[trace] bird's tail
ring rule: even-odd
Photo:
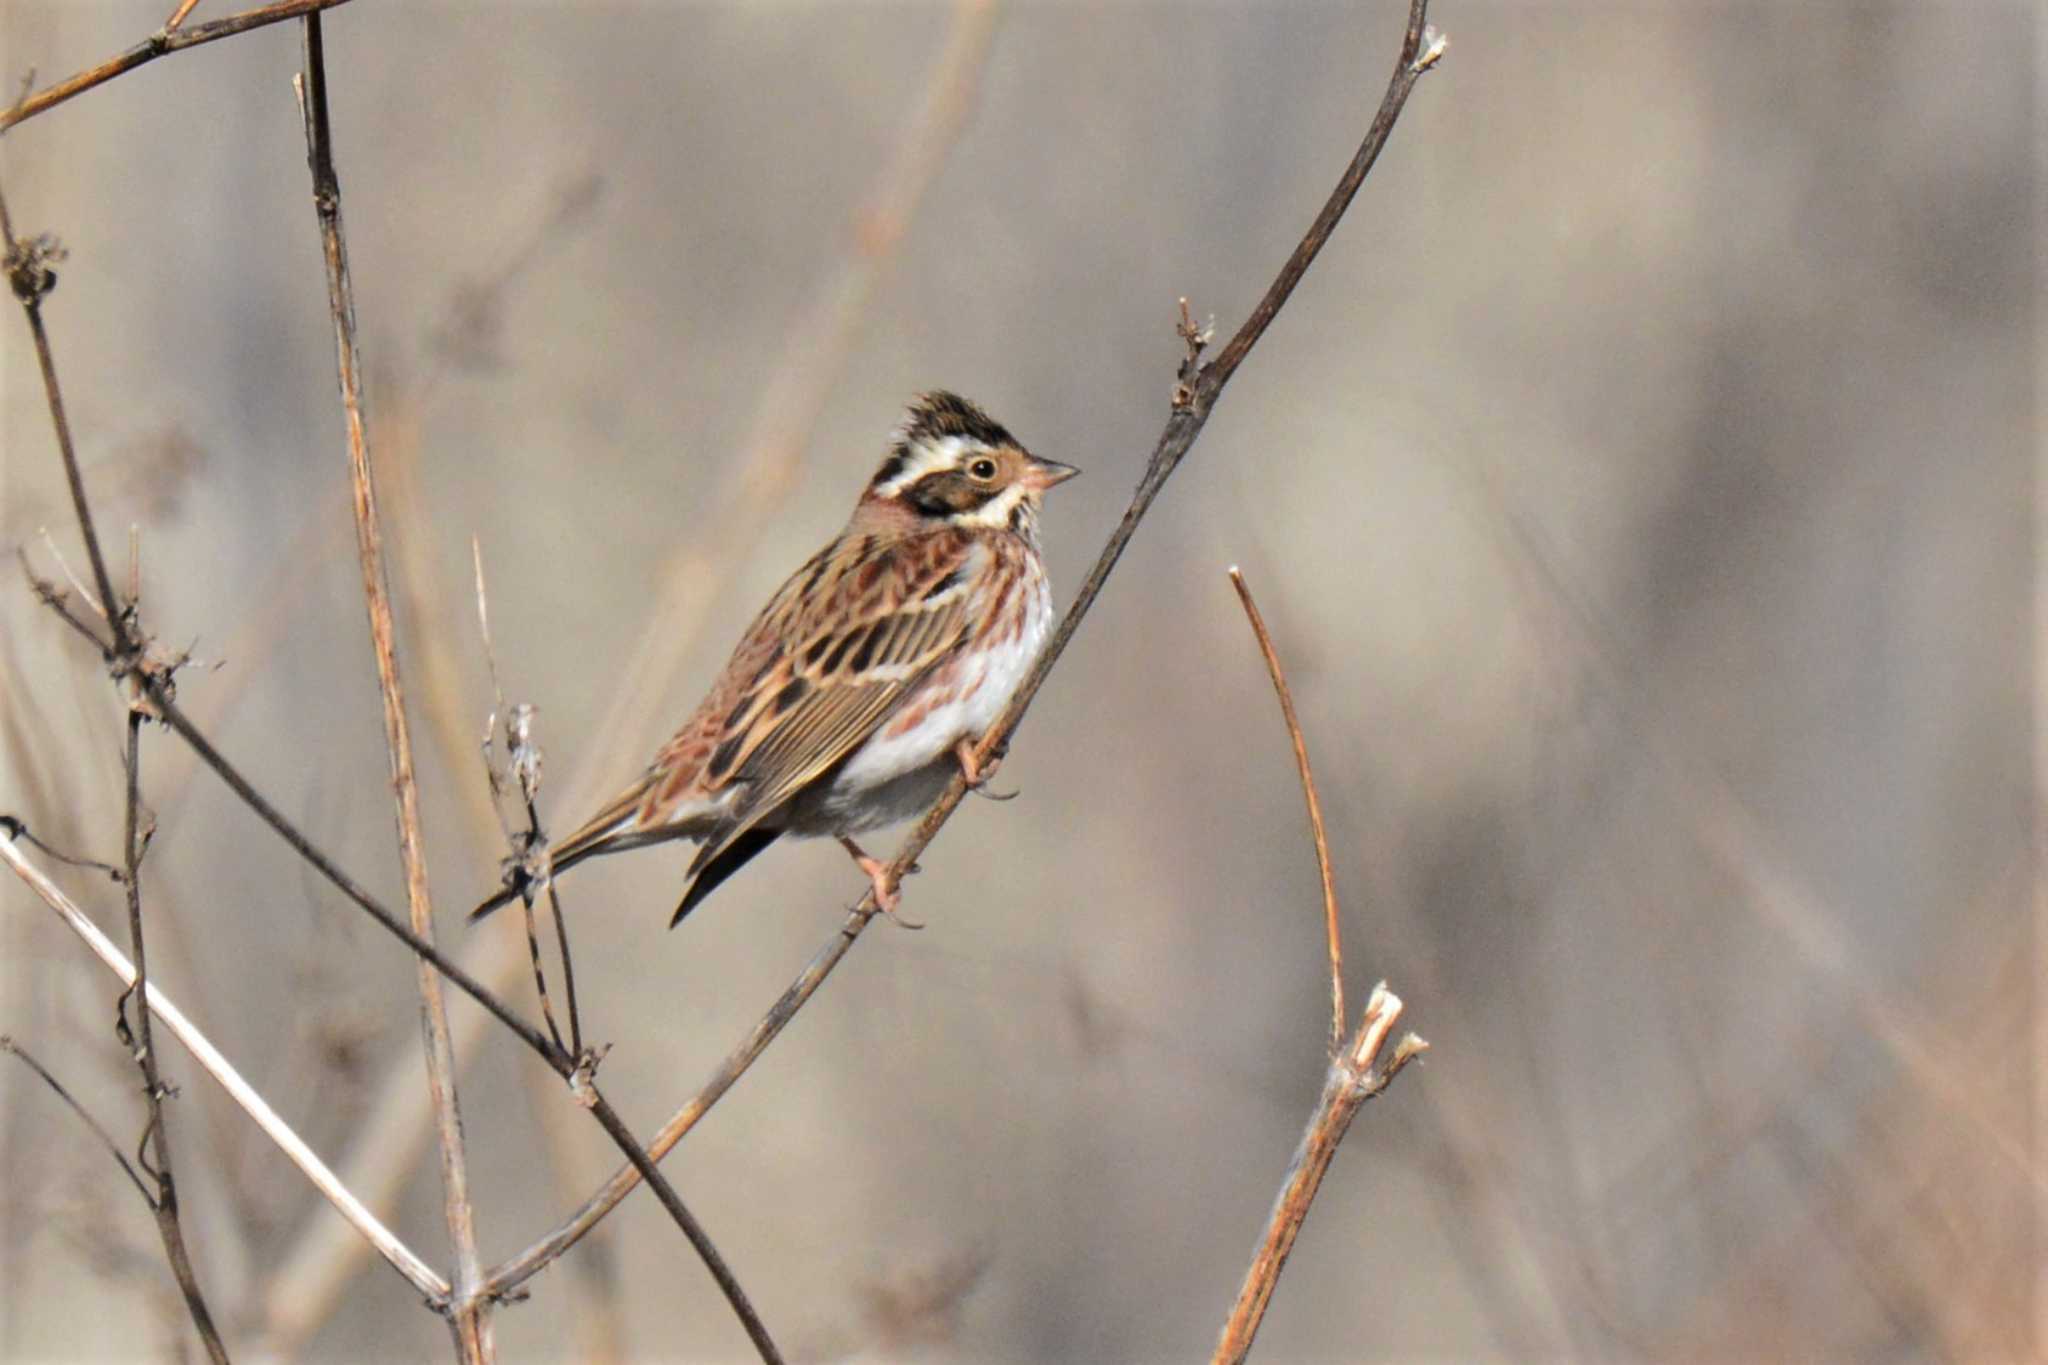
[[[672,829],[642,830],[637,818],[648,780],[644,778],[608,804],[572,834],[551,846],[547,862],[549,879],[591,857],[675,837],[680,832]],[[476,922],[536,889],[533,877],[516,863],[507,874],[506,884],[467,913],[467,922]]]

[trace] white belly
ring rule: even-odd
[[[919,813],[935,799],[957,769],[951,754],[960,739],[981,736],[1008,704],[1042,649],[1052,624],[1051,592],[1041,577],[1024,605],[1022,626],[1015,637],[960,661],[958,675],[945,690],[958,698],[932,707],[922,719],[901,733],[888,721],[849,759],[812,809],[794,812],[793,832],[848,833],[878,827]],[[919,703],[915,693],[897,709],[900,716]]]

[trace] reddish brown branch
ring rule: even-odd
[[[1313,837],[1323,897],[1331,987],[1332,1025],[1329,1047],[1333,1062],[1343,1047],[1345,1017],[1340,916],[1324,820],[1302,732],[1282,665],[1262,616],[1240,571],[1234,565],[1228,572],[1254,632],[1276,692],[1295,757]]]
[[[1328,1167],[1360,1106],[1383,1090],[1407,1063],[1427,1048],[1427,1043],[1411,1033],[1403,1038],[1383,1065],[1378,1058],[1402,1011],[1402,1002],[1381,983],[1375,987],[1353,1041],[1331,1064],[1319,1102],[1287,1174],[1265,1232],[1212,1358],[1216,1365],[1237,1365],[1246,1358],[1284,1265]]]

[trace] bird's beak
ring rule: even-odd
[[[1033,455],[1027,457],[1028,479],[1034,491],[1042,492],[1079,474],[1080,470],[1073,466]]]

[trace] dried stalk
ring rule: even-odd
[[[382,552],[381,535],[363,429],[352,299],[341,227],[340,191],[332,160],[320,15],[306,15],[303,97],[307,140],[327,270],[330,310],[335,322],[341,390],[346,415],[362,574],[385,709],[386,729],[399,805],[399,837],[415,936],[432,943],[431,909],[419,836],[417,802]],[[481,1282],[455,1089],[455,1067],[440,982],[430,962],[418,965],[428,1046],[428,1068],[441,1138],[445,1212],[458,1262],[450,1315],[463,1359],[484,1362],[493,1356],[488,1313],[490,1298],[478,1292]],[[658,1197],[707,1264],[764,1361],[779,1362],[781,1357],[748,1299],[704,1230],[641,1150],[627,1126],[597,1092],[581,1062],[550,1041],[542,1053],[576,1085],[597,1120],[654,1186]]]
[[[50,261],[61,257],[61,249],[45,239],[23,244],[16,238],[4,198],[0,196],[0,239],[8,281],[24,309],[43,380],[54,432],[93,571],[99,610],[109,633],[103,640],[90,624],[62,609],[51,589],[38,585],[43,597],[58,608],[58,614],[100,645],[104,658],[118,662],[139,681],[161,677],[136,629],[134,593],[125,607],[116,596],[99,539],[95,533],[40,303],[55,283]],[[117,1020],[118,1030],[132,1049],[143,1077],[149,1120],[137,1152],[137,1162],[157,1185],[152,1208],[166,1255],[196,1330],[216,1365],[225,1365],[227,1354],[192,1267],[180,1218],[163,1101],[166,1091],[158,1069],[145,1005],[132,1038],[123,1012]],[[143,847],[139,821],[139,733],[148,712],[137,701],[128,712],[124,863],[131,942],[136,961],[136,979],[145,988],[145,940],[139,897],[139,870]]]
[[[144,994],[149,1009],[280,1150],[355,1229],[435,1307],[446,1303],[450,1285],[365,1207],[157,985],[151,983]],[[123,953],[45,873],[22,854],[9,830],[0,826],[0,861],[4,861],[65,923],[125,985],[133,986],[136,972]]]
[[[413,933],[430,944],[435,935],[419,819],[418,796],[382,546],[382,532],[366,442],[360,391],[360,369],[338,181],[332,154],[320,14],[313,12],[304,19],[304,76],[299,88],[336,345],[361,576],[380,691],[396,809],[397,836]],[[480,1269],[458,1093],[442,980],[429,962],[415,961],[428,1080],[438,1131],[445,1219],[455,1260],[450,1320],[462,1361],[482,1365],[496,1357],[486,1305],[472,1294]]]

